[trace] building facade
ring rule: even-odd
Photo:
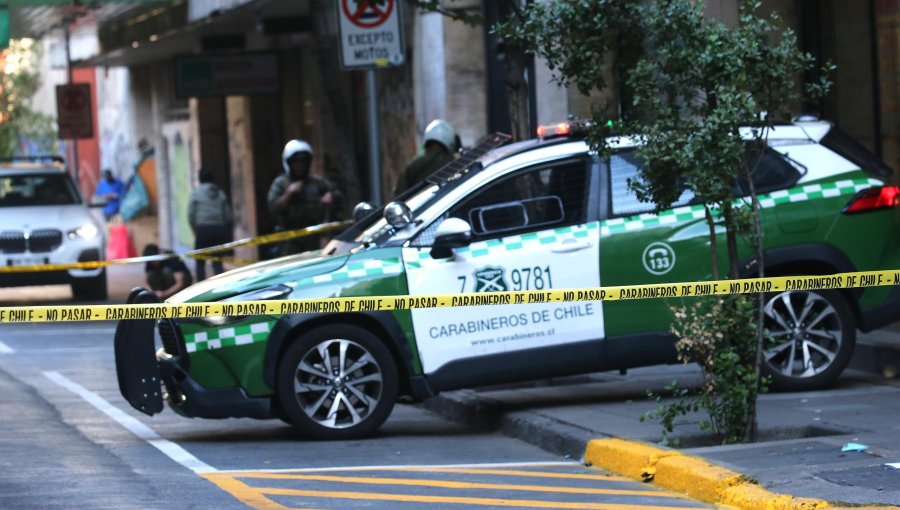
[[[138,5],[93,17],[98,44],[95,53],[78,58],[78,65],[93,72],[98,110],[100,167],[138,158],[137,142],[144,140],[155,149],[157,164],[154,188],[160,243],[180,251],[192,247],[192,236],[186,222],[186,200],[200,166],[212,168],[216,182],[230,193],[236,219],[236,238],[271,232],[275,223],[264,202],[269,184],[282,171],[281,150],[287,139],[307,139],[315,149],[314,171],[335,181],[344,191],[346,201],[334,217],[346,217],[356,201],[369,198],[366,109],[369,101],[363,71],[343,71],[338,64],[336,2],[349,0],[172,0]],[[397,176],[421,148],[422,129],[434,118],[444,118],[455,126],[465,147],[492,130],[510,131],[516,114],[508,107],[508,61],[489,24],[503,17],[502,2],[457,0],[447,5],[484,17],[485,25],[468,25],[434,12],[418,12],[403,0],[394,0],[401,3],[407,55],[403,66],[376,70],[376,83],[382,196],[388,198]],[[778,13],[799,38],[801,49],[837,65],[832,93],[818,103],[805,105],[804,109],[834,122],[880,156],[897,172],[900,162],[900,0],[869,0],[853,3],[836,0],[764,0],[763,11]],[[523,73],[528,95],[524,113],[530,131],[539,123],[559,122],[569,114],[588,115],[594,104],[606,104],[616,91],[585,97],[557,85],[542,61],[529,62]],[[706,0],[707,14],[732,25],[738,22],[738,0]],[[250,251],[238,254],[252,259],[259,254]]]

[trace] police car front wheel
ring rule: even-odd
[[[327,325],[303,334],[287,349],[279,364],[277,387],[279,402],[287,420],[306,436],[322,439],[344,439],[364,436],[373,433],[389,416],[397,397],[398,379],[396,365],[391,354],[379,338],[365,329],[348,325]]]

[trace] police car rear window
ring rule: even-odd
[[[865,172],[872,176],[884,179],[890,178],[892,174],[891,168],[859,142],[834,125],[819,143],[860,167]]]

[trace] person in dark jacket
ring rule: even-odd
[[[172,252],[168,250],[161,254],[171,255],[163,260],[149,261],[145,263],[145,275],[147,284],[154,293],[160,300],[164,300],[192,284],[192,277],[187,267],[180,258],[173,256]],[[147,244],[143,250],[142,255],[146,257],[160,255],[161,251],[157,244]]]
[[[427,126],[424,133],[424,152],[413,159],[408,165],[396,182],[393,192],[394,197],[398,196],[442,167],[453,161],[458,150],[458,138],[452,125],[442,119],[436,119]]]
[[[215,246],[229,242],[232,235],[232,213],[228,197],[213,181],[212,172],[207,168],[200,168],[199,175],[200,186],[194,189],[189,196],[188,219],[195,236],[195,249]],[[206,261],[200,258],[196,260],[196,274],[198,282],[206,278]],[[212,263],[213,274],[218,274],[224,271],[222,262],[215,259]]]

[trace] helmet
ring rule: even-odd
[[[456,151],[456,134],[454,129],[451,124],[444,120],[440,119],[436,119],[429,123],[424,132],[424,142],[433,141],[440,143],[451,153]]]
[[[282,159],[284,170],[287,174],[290,174],[290,168],[288,164],[288,159],[298,153],[304,152],[308,153],[312,158],[313,152],[312,147],[306,141],[296,139],[288,141],[283,150]]]

